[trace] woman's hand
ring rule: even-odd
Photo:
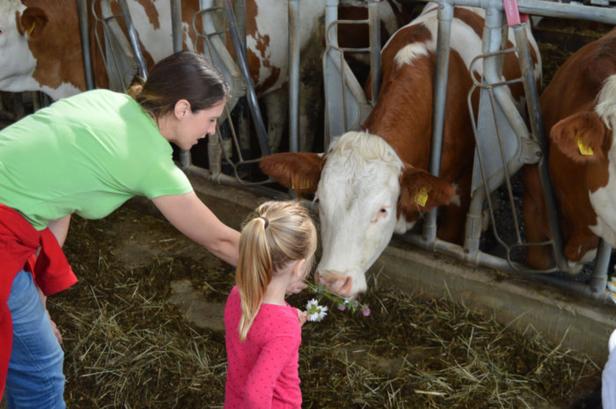
[[[63,344],[63,340],[62,335],[59,330],[56,324],[51,318],[48,311],[47,310],[47,314],[50,320],[51,325],[53,334],[61,345]]]
[[[47,296],[44,295],[41,289],[37,287],[37,288],[41,302],[43,305],[50,321],[52,331],[57,340],[58,340],[59,344],[62,344],[63,342],[62,336],[56,324],[51,318],[49,312],[46,307]]]

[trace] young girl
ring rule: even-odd
[[[240,253],[236,273],[236,284],[228,298],[225,309],[226,346],[228,363],[224,409],[284,408],[289,409],[301,408],[302,401],[298,371],[298,352],[301,341],[301,326],[305,320],[305,315],[285,302],[286,294],[299,292],[304,287],[303,281],[311,266],[317,242],[316,229],[307,211],[298,202],[267,202],[258,207],[256,214],[246,222],[240,237]]]

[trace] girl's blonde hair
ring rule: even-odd
[[[289,201],[271,201],[263,204],[256,209],[255,214],[249,217],[242,228],[239,249],[239,258],[236,271],[236,283],[240,292],[242,313],[239,328],[240,340],[245,340],[262,302],[265,291],[271,280],[273,274],[286,266],[290,262],[305,259],[305,272],[311,269],[317,244],[317,238],[315,226],[307,210],[297,202]]]

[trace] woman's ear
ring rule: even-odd
[[[186,116],[187,114],[191,112],[191,106],[190,102],[185,99],[181,99],[176,102],[174,109],[174,114],[177,119],[180,120]]]

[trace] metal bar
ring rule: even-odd
[[[298,152],[299,148],[299,103],[300,81],[300,8],[299,0],[288,0],[288,24],[289,36],[288,49],[289,71],[289,148],[290,152]]]
[[[380,59],[381,41],[381,34],[380,17],[378,12],[378,8],[380,0],[373,0],[368,3],[370,46],[370,62],[371,84],[371,105],[375,107],[380,87],[380,71],[381,63]]]
[[[83,59],[84,71],[86,87],[89,91],[95,87],[94,81],[91,56],[90,48],[89,33],[88,8],[87,0],[77,0],[77,8],[79,19],[80,34]]]
[[[331,48],[326,48],[325,54],[323,59],[325,98],[325,119],[326,123],[324,135],[324,149],[327,150],[334,133],[332,126],[334,118],[329,117],[336,107],[335,100],[339,99],[332,95],[333,87],[330,85],[334,82],[332,65],[334,58],[329,56]],[[338,18],[338,0],[326,0],[325,25],[326,44],[334,47],[338,47],[337,28],[330,31],[330,27],[335,26]],[[342,65],[340,68],[342,73]],[[345,97],[343,93],[341,97]],[[343,116],[346,117],[346,112]]]
[[[246,0],[235,0],[235,7],[236,25],[238,32],[238,34],[241,40],[243,48],[246,49]]]
[[[521,13],[540,16],[571,19],[581,19],[614,25],[616,22],[616,9],[567,3],[563,3],[555,1],[533,0],[518,0],[518,8]],[[502,0],[446,0],[458,6],[476,7],[485,9],[492,8],[499,10],[503,10]],[[401,2],[412,6],[418,0],[401,0]],[[428,2],[434,0],[419,0],[423,2]]]
[[[448,72],[450,48],[451,26],[453,18],[453,7],[449,0],[439,2],[438,19],[439,23],[438,28],[437,53],[436,66],[436,74],[434,90],[433,117],[433,127],[432,142],[430,162],[430,171],[432,175],[439,176],[444,125],[446,100],[447,96]],[[423,228],[423,234],[426,241],[431,242],[435,240],[437,228],[436,224],[437,214],[437,209],[433,209],[428,214],[425,220]]]
[[[485,26],[483,35],[482,50],[484,57],[483,61],[485,82],[489,83],[502,81],[498,68],[498,61],[501,42],[501,35],[502,17],[500,12],[493,8],[486,10]],[[479,253],[483,204],[489,194],[489,188],[486,178],[487,177],[483,168],[483,162],[480,156],[480,150],[476,149],[478,156],[484,186],[477,189],[473,194],[466,218],[466,226],[464,247],[472,258]],[[471,112],[471,120],[475,130],[474,115]],[[489,89],[495,92],[500,88],[498,87]]]
[[[371,53],[373,49],[369,48],[355,48],[341,47],[337,47],[337,50],[350,53],[360,53],[364,54]]]
[[[256,94],[253,83],[246,61],[246,54],[239,35],[235,21],[234,13],[231,2],[233,0],[225,0],[224,4],[230,30],[233,46],[238,59],[238,64],[246,82],[246,94],[250,112],[254,123],[262,156],[267,155],[271,153],[269,146],[267,134],[259,108]]]
[[[170,0],[172,30],[173,51],[176,53],[183,50],[183,40],[182,17],[182,0]],[[183,170],[187,168],[192,164],[192,159],[190,150],[180,150],[179,157],[180,166]]]
[[[582,295],[592,297],[606,302],[605,292],[593,292],[586,284],[578,282],[564,280],[561,278],[553,276],[547,272],[540,272],[527,268],[520,264],[510,265],[507,260],[486,253],[480,252],[471,257],[465,251],[461,246],[437,239],[432,242],[428,242],[417,235],[407,234],[400,237],[405,241],[423,249],[430,251],[435,250],[439,252],[474,265],[478,265],[504,271],[527,274],[529,278]]]
[[[590,279],[589,284],[592,293],[597,294],[601,294],[605,293],[608,277],[608,269],[611,253],[611,247],[605,240],[601,239],[599,245],[597,254],[595,261],[593,272]]]
[[[539,144],[544,155],[537,165],[544,198],[546,204],[547,220],[553,245],[553,252],[556,264],[558,268],[564,271],[569,270],[567,262],[562,253],[563,243],[554,191],[549,173],[547,157],[548,149],[548,142],[545,133],[536,79],[534,73],[532,60],[528,46],[528,39],[526,33],[526,28],[524,24],[520,24],[513,27],[516,43],[518,50],[518,55],[525,93],[532,135]]]
[[[183,41],[182,18],[182,0],[170,0],[171,14],[172,31],[173,43],[173,49],[174,53],[181,51],[183,48]]]
[[[118,0],[121,7],[122,12],[128,31],[129,40],[131,45],[132,50],[137,61],[139,74],[143,79],[147,79],[147,69],[140,45],[138,34],[133,24],[130,12],[126,0]]]

